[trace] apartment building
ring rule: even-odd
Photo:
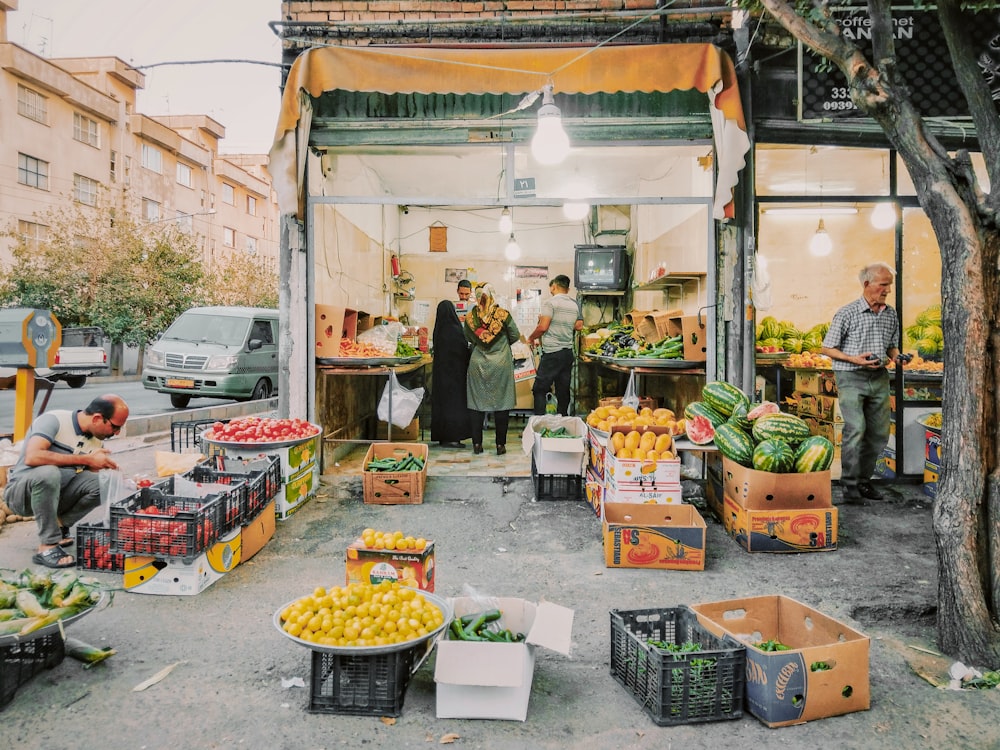
[[[181,229],[192,233],[203,249],[203,261],[209,265],[225,261],[231,254],[248,253],[276,270],[278,254],[278,211],[265,168],[267,155],[219,155],[219,146],[225,135],[225,126],[204,114],[161,117],[136,112],[136,94],[144,85],[144,75],[116,57],[45,59],[7,40],[7,12],[17,8],[16,0],[0,0],[0,228],[12,228],[30,241],[46,240],[45,212],[74,202],[95,207],[104,188],[115,198],[122,197],[139,218],[148,222],[176,221]],[[0,263],[10,263],[13,239],[0,237]]]

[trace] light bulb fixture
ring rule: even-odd
[[[511,212],[508,207],[504,207],[499,220],[498,227],[499,232],[504,235],[509,235],[513,229],[513,224]]]
[[[896,209],[894,204],[890,202],[883,202],[877,204],[872,213],[870,219],[873,227],[880,230],[886,230],[895,227],[897,219]]]
[[[563,213],[566,218],[570,220],[582,220],[587,216],[590,210],[590,205],[584,202],[576,201],[568,201],[563,204]]]
[[[570,146],[568,137],[563,128],[560,109],[554,104],[552,85],[548,84],[543,89],[543,103],[538,112],[538,126],[531,143],[531,152],[536,161],[544,165],[554,165],[563,161],[568,154]]]
[[[509,261],[516,261],[521,257],[522,251],[515,238],[512,231],[504,250],[504,256]]]
[[[817,229],[810,241],[809,246],[809,250],[812,255],[818,257],[823,257],[828,255],[832,252],[833,246],[832,241],[826,230],[822,217],[819,221]]]

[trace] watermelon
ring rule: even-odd
[[[765,401],[759,404],[752,405],[747,414],[747,419],[752,422],[767,414],[775,414],[780,412],[780,407],[774,402]]]
[[[720,453],[727,458],[743,466],[750,467],[753,462],[754,442],[748,433],[731,423],[726,423],[715,429],[714,441]]]
[[[752,434],[753,438],[758,442],[770,439],[779,439],[792,446],[796,446],[811,435],[808,424],[798,416],[785,413],[774,413],[759,418],[753,423]]]
[[[727,421],[727,418],[709,405],[701,401],[695,401],[688,404],[684,410],[684,415],[686,419],[690,419],[696,416],[702,416],[708,419],[714,429]]]
[[[790,445],[781,439],[765,439],[755,446],[752,456],[752,465],[755,470],[776,473],[788,473],[792,471],[795,463],[795,455]]]
[[[748,419],[748,415],[751,405],[747,403],[740,402],[734,407],[733,411],[728,420],[727,423],[735,426],[749,434],[752,428],[752,422]]]
[[[731,415],[736,404],[749,402],[748,397],[739,389],[726,381],[713,381],[706,384],[702,390],[702,401],[727,418]]]
[[[761,341],[768,339],[776,339],[781,337],[781,327],[777,320],[771,316],[766,316],[760,322],[757,328],[756,335],[756,340]]]
[[[686,418],[685,423],[686,435],[691,442],[697,445],[705,445],[713,441],[715,434],[715,430],[710,420],[704,416],[699,415],[695,415],[689,418]]]
[[[827,470],[831,465],[834,455],[834,444],[828,439],[819,435],[813,435],[802,441],[795,452],[794,461],[794,470],[799,473],[807,473]]]

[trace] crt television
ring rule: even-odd
[[[578,291],[610,292],[625,292],[629,284],[629,259],[625,246],[575,245],[575,269],[574,282]]]

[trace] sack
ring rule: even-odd
[[[634,370],[631,370],[625,393],[622,399],[622,405],[631,407],[638,411],[640,401],[636,390]]]
[[[377,409],[377,415],[379,419],[401,429],[407,427],[414,417],[424,396],[424,388],[420,387],[410,390],[399,384],[394,370],[390,370],[389,378],[381,397]]]

